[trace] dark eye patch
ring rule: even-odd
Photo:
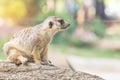
[[[52,27],[54,23],[50,21],[49,24],[49,28],[53,28]]]
[[[62,20],[58,20],[58,21],[61,25],[64,24],[64,20],[60,19]]]

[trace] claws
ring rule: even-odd
[[[54,66],[53,64],[45,62],[41,62],[41,66],[42,65]]]
[[[53,63],[50,61],[49,59],[49,63]]]

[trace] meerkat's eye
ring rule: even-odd
[[[62,25],[63,23],[64,25],[64,20],[62,19],[57,21]]]
[[[49,28],[53,28],[52,27],[54,23],[50,21],[49,24]]]

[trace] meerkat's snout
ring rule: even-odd
[[[59,22],[61,26],[60,25],[61,29],[67,29],[70,25],[70,24],[62,19],[58,20],[58,22]]]
[[[65,23],[61,28],[62,29],[66,29],[71,25],[69,23]]]

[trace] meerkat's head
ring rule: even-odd
[[[61,18],[55,16],[51,16],[47,18],[43,23],[44,24],[48,27],[46,28],[49,29],[59,31],[65,29],[67,29],[68,28],[70,24],[66,21]]]

